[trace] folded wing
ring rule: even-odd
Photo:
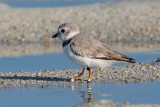
[[[93,38],[89,37],[84,37],[80,39],[79,36],[75,36],[76,42],[72,41],[70,45],[71,49],[74,53],[74,54],[84,57],[89,57],[95,59],[110,60],[123,61],[128,62],[135,63],[135,60],[131,58],[129,58],[126,56],[111,50],[109,47],[102,43],[98,41]]]

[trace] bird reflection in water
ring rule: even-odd
[[[82,90],[78,90],[75,84],[71,86],[71,89],[75,91],[79,91],[77,92],[80,93],[81,96],[79,97],[82,97],[84,103],[87,103],[92,102],[93,98],[93,95],[91,89],[91,84],[89,83],[87,83],[87,90],[85,90],[86,88]]]

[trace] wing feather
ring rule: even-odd
[[[108,46],[103,43],[100,42],[91,37],[86,36],[82,38],[83,37],[77,36],[75,36],[74,39],[71,40],[73,40],[70,45],[71,49],[75,54],[80,56],[93,58],[96,59],[111,60],[123,61],[130,62],[134,62],[134,59],[126,57],[127,56],[123,55],[111,50]]]

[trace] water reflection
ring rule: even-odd
[[[31,87],[25,88],[15,88],[1,89],[0,92],[1,97],[0,98],[0,103],[2,107],[18,107],[19,105],[27,107],[46,107],[46,105],[48,105],[54,107],[62,107],[66,106],[67,107],[71,107],[75,105],[74,107],[88,107],[87,105],[90,104],[92,105],[90,107],[94,106],[91,104],[95,104],[97,107],[97,104],[102,104],[98,102],[103,100],[107,101],[103,104],[108,104],[107,106],[110,106],[110,102],[106,103],[111,100],[114,102],[121,104],[128,102],[132,104],[160,104],[160,95],[156,93],[160,93],[160,81],[156,80],[158,81],[151,82],[153,81],[148,81],[148,82],[144,84],[140,83],[127,84],[98,84],[92,83],[88,85],[89,84],[80,84],[72,83],[70,87],[66,86],[62,87],[55,87],[35,88]],[[81,106],[76,106],[79,105]]]
[[[91,87],[91,83],[87,83],[85,86],[88,88],[80,89],[81,90],[77,89],[77,85],[76,84],[72,84],[71,89],[75,92],[81,93],[80,94],[81,99],[82,97],[82,102],[85,103],[89,103],[93,101],[93,95]]]
[[[93,98],[93,93],[92,95],[91,87],[90,83],[87,83],[87,92],[85,94],[85,91],[80,94],[82,94],[81,97],[83,98],[83,102],[86,103],[92,102]],[[84,95],[87,93],[87,96]]]
[[[83,84],[82,82],[82,85],[78,84],[72,84],[71,89],[75,92],[74,94],[79,97],[80,97],[80,99],[79,103],[76,104],[76,107],[86,107],[96,105],[97,107],[97,103],[99,105],[103,104],[104,106],[105,107],[106,105],[110,106],[110,104],[114,104],[118,103],[120,104],[128,102],[131,103],[142,104],[159,104],[159,95],[156,94],[159,93],[159,82],[160,82],[159,80],[154,82],[153,81],[149,81],[146,83],[136,83],[126,84],[122,83],[110,84]],[[77,99],[79,99],[78,97]]]

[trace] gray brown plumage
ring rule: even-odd
[[[108,46],[103,43],[100,42],[91,37],[87,36],[82,36],[84,37],[79,36],[79,34],[74,36],[70,43],[71,50],[72,50],[74,54],[84,57],[89,57],[95,59],[110,60],[123,61],[128,62],[135,63],[135,60],[131,58],[129,58],[126,56],[111,50]],[[82,44],[86,43],[85,44],[85,45]]]

